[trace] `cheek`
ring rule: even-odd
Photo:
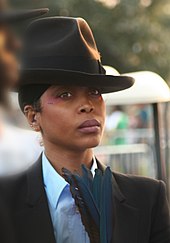
[[[106,110],[105,101],[104,103],[102,96],[99,104],[98,102],[96,108],[98,114],[101,118],[104,123],[106,115]]]
[[[57,97],[59,98],[56,98],[52,97],[54,98],[50,97],[52,98],[47,98],[47,99],[44,106],[47,107],[50,105],[57,105],[61,103],[62,103],[62,102],[61,98]]]
[[[40,124],[43,131],[43,132],[48,134],[48,133],[52,135],[55,134],[56,137],[56,134],[65,134],[66,129],[68,133],[70,125],[70,122],[68,122],[73,120],[73,118],[69,112],[68,109],[60,109],[53,106],[52,101],[49,100],[48,102],[43,108],[41,116]]]

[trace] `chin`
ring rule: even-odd
[[[86,149],[97,147],[100,143],[100,139],[91,139],[93,138],[89,139],[90,140],[83,142],[85,143],[81,143],[81,144],[83,148],[88,148]]]

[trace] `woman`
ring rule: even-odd
[[[52,17],[39,20],[32,23],[27,30],[25,46],[23,57],[23,68],[21,81],[19,87],[19,103],[31,127],[36,131],[41,132],[45,149],[38,161],[27,171],[20,175],[16,175],[10,182],[3,182],[2,189],[5,185],[7,202],[14,225],[17,242],[34,243],[41,243],[54,242],[65,243],[72,242],[77,243],[90,242],[90,240],[80,214],[70,190],[71,186],[62,176],[64,167],[72,173],[82,173],[81,165],[85,164],[94,177],[95,171],[98,167],[104,175],[105,167],[94,157],[92,148],[98,146],[102,136],[105,120],[105,105],[102,97],[102,93],[118,91],[130,87],[134,82],[132,78],[121,76],[107,76],[102,66],[99,53],[97,49],[93,35],[87,23],[81,18]],[[168,243],[170,239],[169,211],[163,182],[150,179],[124,175],[114,172],[111,179],[113,188],[113,203],[109,207],[110,212],[115,209],[113,217],[115,222],[114,228],[108,230],[113,232],[113,237],[110,242],[122,243],[126,242],[133,243],[140,242],[145,243]],[[105,204],[109,198],[105,197]]]

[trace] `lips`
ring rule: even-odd
[[[96,119],[91,119],[93,120],[87,120],[84,122],[78,127],[79,131],[83,132],[84,133],[97,133],[100,129],[101,125],[100,124]]]

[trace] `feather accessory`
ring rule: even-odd
[[[94,179],[91,172],[85,165],[82,165],[82,177],[76,172],[72,173],[68,170],[64,168],[62,170],[63,176],[70,185],[70,190],[81,215],[82,223],[83,223],[88,234],[90,239],[90,243],[113,243],[113,236],[115,221],[115,216],[114,187],[113,174],[108,166],[104,172],[104,174],[100,169],[96,169]]]

